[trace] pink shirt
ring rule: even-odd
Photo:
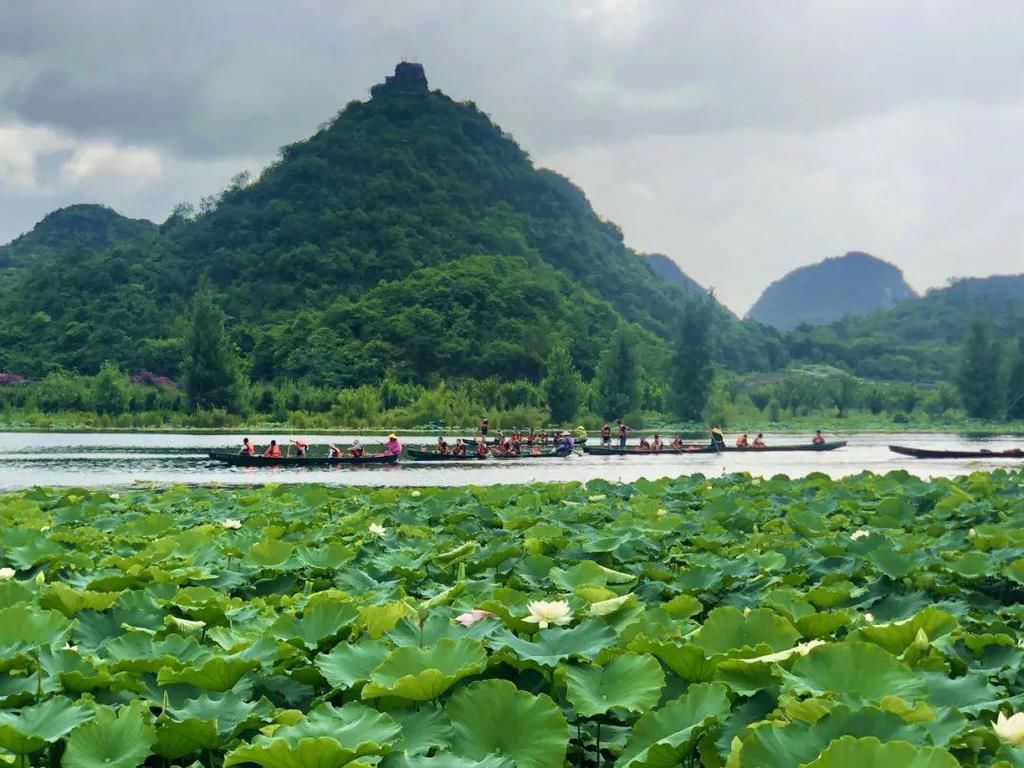
[[[388,455],[400,455],[402,448],[400,442],[396,439],[387,441],[384,447],[385,451]]]

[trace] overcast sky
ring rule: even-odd
[[[28,229],[49,210],[75,202],[103,202],[128,215],[163,220],[174,204],[218,190],[239,170],[258,171],[283,144],[302,138],[353,98],[365,98],[401,58],[423,62],[431,85],[458,99],[473,99],[543,165],[563,173],[584,189],[599,214],[622,225],[629,246],[666,253],[737,312],[744,313],[766,284],[795,267],[850,250],[866,250],[901,267],[920,291],[955,276],[1024,272],[1024,4],[1018,0],[818,0],[798,1],[472,0],[321,2],[88,0],[50,3],[0,0],[0,243]]]

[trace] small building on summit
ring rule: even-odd
[[[396,65],[394,76],[387,76],[384,83],[378,84],[371,88],[371,97],[386,94],[408,94],[429,93],[429,87],[424,68],[420,63],[402,62]]]

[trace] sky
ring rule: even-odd
[[[953,277],[1024,272],[1024,7],[1018,0],[727,0],[593,0],[466,0],[337,2],[237,0],[63,0],[59,4],[0,0],[0,243],[28,230],[50,210],[76,202],[102,202],[129,216],[163,220],[178,201],[198,202],[244,168],[256,174],[284,145],[308,136],[352,99],[363,99],[402,59],[422,62],[431,84],[457,99],[472,99],[541,164],[567,176],[583,189],[599,214],[621,225],[628,245],[642,251],[665,253],[742,315],[767,284],[797,267],[852,250],[866,251],[897,264],[917,291],[943,285]]]

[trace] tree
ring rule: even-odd
[[[119,415],[127,410],[129,402],[129,381],[126,375],[116,363],[107,360],[101,367],[93,382],[93,393],[94,407],[98,413],[110,415]]]
[[[543,391],[554,423],[561,424],[571,421],[579,409],[583,398],[584,385],[580,374],[574,365],[566,346],[557,346],[549,353],[545,366],[545,374],[541,382],[541,387]]]
[[[195,296],[185,340],[185,356],[182,367],[187,397],[192,407],[197,410],[219,408],[237,412],[242,407],[245,388],[244,379],[238,354],[225,329],[225,315],[216,302],[208,286],[202,284]]]
[[[957,382],[962,403],[968,415],[975,418],[991,419],[999,416],[1002,404],[1001,382],[998,344],[994,338],[991,320],[981,317],[977,317],[971,321],[963,344]]]
[[[1007,384],[1006,398],[1007,418],[1017,420],[1024,419],[1024,338],[1017,341],[1015,353],[1010,363]]]
[[[677,334],[671,368],[671,389],[666,398],[673,414],[684,421],[700,421],[714,380],[711,350],[711,336],[713,320],[713,297],[690,298],[684,311]]]
[[[839,418],[845,418],[849,410],[857,404],[860,394],[861,388],[856,378],[844,373],[834,380],[831,387],[830,396],[833,403],[837,409]]]
[[[605,420],[620,418],[635,410],[639,402],[638,369],[635,336],[634,332],[626,326],[620,326],[611,337],[609,344],[600,357],[594,380],[594,406]]]

